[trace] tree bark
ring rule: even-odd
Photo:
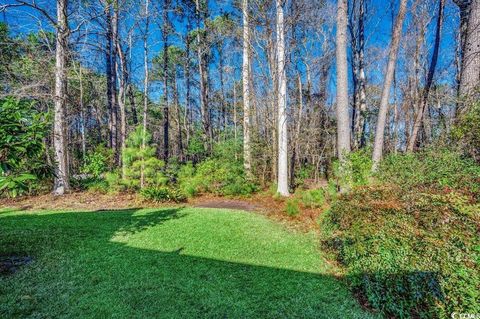
[[[353,0],[352,21],[350,28],[353,55],[352,59],[354,83],[354,110],[352,118],[353,148],[357,149],[364,146],[364,131],[363,131],[367,108],[366,101],[366,83],[364,55],[365,47],[365,37],[364,26],[366,10],[366,0]]]
[[[53,194],[58,195],[62,195],[70,189],[69,180],[66,141],[66,125],[65,121],[67,81],[67,55],[69,30],[67,14],[68,0],[57,0],[57,15],[56,38],[55,88],[54,107],[54,133],[53,140],[56,166],[55,167],[55,174]]]
[[[441,38],[441,33],[443,18],[443,13],[445,2],[445,0],[439,0],[439,10],[437,19],[436,32],[434,44],[434,48],[428,72],[426,83],[423,92],[422,98],[416,115],[414,121],[413,130],[408,142],[407,151],[413,151],[417,140],[418,133],[425,115],[425,109],[428,102],[428,98],[437,64],[438,59],[440,42]]]
[[[169,27],[168,12],[169,0],[164,0],[163,15],[163,34],[162,32],[164,46],[163,65],[164,95],[163,100],[164,104],[163,111],[163,127],[164,139],[163,158],[166,163],[169,157],[169,100],[168,96],[169,92],[168,87],[169,83],[168,78],[168,40]]]
[[[337,106],[336,110],[337,122],[337,151],[340,161],[344,160],[344,158],[350,151],[350,139],[351,137],[349,113],[348,90],[348,73],[347,50],[347,0],[338,0],[337,13],[336,52],[337,74]]]
[[[118,148],[118,131],[117,124],[118,120],[117,116],[116,68],[116,50],[114,40],[117,34],[116,17],[112,15],[112,4],[108,1],[105,2],[106,24],[107,29],[106,38],[106,67],[107,89],[107,93],[109,116],[110,146],[114,152],[115,163],[119,163]]]
[[[251,166],[251,157],[250,134],[250,71],[249,32],[248,5],[248,0],[243,0],[242,12],[243,14],[243,56],[242,73],[243,95],[243,111],[244,115],[243,122],[243,151],[244,167],[246,175],[250,178],[252,177]]]
[[[119,60],[115,59],[115,68],[116,72],[119,76],[119,87],[117,99],[120,113],[120,134],[118,135],[120,147],[120,152],[119,161],[121,165],[123,180],[126,176],[126,167],[122,157],[126,147],[126,130],[127,130],[125,106],[127,73],[127,63],[126,58],[121,45],[118,32],[119,18],[119,7],[118,0],[113,0],[113,19],[112,19],[115,32],[113,34],[114,43],[116,50],[115,50],[118,54]]]
[[[460,83],[460,97],[466,99],[466,103],[470,103],[477,92],[480,82],[480,0],[471,0],[467,28],[464,41],[465,41],[463,50]]]
[[[143,124],[142,149],[145,149],[146,145],[147,126],[148,122],[147,120],[148,112],[148,104],[149,82],[148,55],[148,37],[150,17],[149,12],[149,0],[145,0],[145,31],[143,39],[144,63],[144,93]],[[140,187],[143,188],[144,186],[144,165],[142,160],[140,175]]]
[[[381,98],[375,136],[373,155],[372,157],[373,163],[372,169],[376,170],[382,157],[384,142],[384,134],[389,104],[389,97],[392,82],[395,71],[400,39],[401,39],[403,23],[405,18],[407,4],[407,0],[401,0],[400,5],[399,12],[396,18],[395,24],[392,36],[392,40],[390,50],[389,57]]]
[[[213,135],[212,129],[210,123],[210,115],[208,107],[208,86],[206,66],[204,55],[202,51],[202,38],[200,27],[200,0],[195,0],[196,7],[197,25],[199,29],[196,36],[197,42],[197,54],[198,64],[200,79],[200,95],[202,124],[204,132],[204,141],[206,150],[210,152],[211,150]]]
[[[284,19],[283,0],[276,0],[276,8],[277,24],[276,28],[277,34],[277,58],[278,92],[278,164],[277,193],[283,196],[289,196],[288,181],[288,133],[286,109],[287,105],[287,91],[285,65],[285,50]]]

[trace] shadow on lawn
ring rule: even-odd
[[[181,246],[167,252],[130,247],[125,244],[110,241],[115,234],[134,234],[172,220],[182,218],[187,214],[180,208],[145,212],[130,210],[99,212],[65,213],[4,216],[0,218],[0,255],[22,251],[35,257],[35,261],[15,275],[0,277],[0,317],[25,317],[29,316],[52,317],[91,317],[150,318],[154,317],[183,318],[283,318],[287,317],[320,318],[370,318],[375,316],[362,310],[345,286],[332,276],[183,255]]]

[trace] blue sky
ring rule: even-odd
[[[396,11],[399,1],[379,0],[370,0],[368,8],[368,17],[366,25],[367,49],[367,54],[372,53],[367,59],[376,61],[377,67],[371,69],[367,76],[372,83],[381,83],[383,78],[383,67],[386,57],[376,54],[381,51],[387,52],[390,40],[392,25],[392,4]],[[455,33],[458,26],[458,11],[451,1],[447,1],[438,68],[438,82],[453,83],[454,77],[452,65],[455,53]],[[11,29],[15,34],[33,32],[41,28],[52,30],[46,20],[42,18],[32,9],[21,9],[15,8],[2,15],[1,19],[11,25]],[[132,52],[135,80],[140,88],[143,81],[143,73],[141,69],[143,61],[143,51],[141,42],[137,41]],[[158,23],[152,23],[149,39],[150,54],[149,61],[162,50],[161,33]],[[210,0],[209,5],[211,17],[223,12],[238,13],[232,5],[232,0],[214,1]],[[101,71],[103,67],[103,55],[92,52],[89,46],[84,57],[84,64]],[[427,46],[433,43],[435,24],[435,17],[429,25],[426,37]],[[55,0],[37,0],[38,3],[48,9],[54,17]],[[233,56],[233,61],[236,77],[239,77],[240,56]],[[185,24],[180,21],[175,21],[174,25],[177,32],[185,33]],[[153,84],[151,94],[152,98],[158,99],[161,94],[161,90]],[[335,85],[334,76],[330,76],[330,97],[334,98]],[[218,86],[215,64],[212,66],[212,86]],[[409,27],[412,22],[409,15],[404,26],[405,39],[407,38]],[[311,47],[316,51],[314,55],[321,56],[321,43],[315,44]],[[398,64],[398,71],[401,77],[402,69],[406,67],[409,61],[403,61]],[[138,35],[143,27],[140,23],[134,34]],[[257,61],[256,66],[260,67],[264,61]],[[0,0],[4,3],[15,2],[12,0]],[[336,1],[326,0],[331,5],[335,5]],[[433,6],[433,10],[437,11],[437,6]],[[171,41],[175,41],[175,37],[171,37]],[[101,37],[96,40],[101,43]],[[136,7],[132,10],[141,10]],[[331,71],[334,75],[334,66]],[[132,23],[133,19],[126,21]],[[412,2],[408,5],[411,9]],[[158,17],[155,21],[160,21]]]

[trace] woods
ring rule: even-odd
[[[284,196],[295,190],[299,170],[309,170],[308,178],[318,181],[329,176],[333,160],[353,150],[372,147],[373,170],[378,165],[384,153],[427,147],[440,138],[445,140],[460,114],[467,112],[475,98],[479,72],[476,40],[477,2],[452,4],[441,1],[426,3],[400,1],[397,6],[382,8],[363,0],[327,2],[315,5],[309,1],[293,2],[242,2],[238,8],[231,4],[226,12],[206,2],[165,1],[153,4],[149,0],[137,3],[121,1],[92,3],[86,5],[58,2],[56,15],[47,8],[47,2],[12,1],[1,6],[6,16],[25,10],[46,23],[38,32],[38,41],[49,41],[48,34],[55,34],[55,43],[47,44],[56,67],[46,73],[56,79],[51,99],[36,92],[36,86],[18,96],[36,100],[47,108],[51,100],[55,113],[53,138],[47,148],[54,150],[55,176],[54,192],[60,194],[69,189],[69,177],[80,173],[84,161],[75,154],[91,152],[102,143],[113,152],[115,166],[124,171],[122,155],[127,137],[140,121],[144,130],[152,133],[159,157],[166,162],[184,163],[201,161],[212,154],[214,144],[224,140],[239,141],[237,128],[242,127],[243,163],[246,176],[264,187],[272,182],[277,184],[278,192]],[[429,7],[432,14],[418,35],[415,60],[416,68],[411,71],[403,63],[409,59],[409,41],[402,43],[404,20],[420,21],[415,16],[425,12],[418,9]],[[392,31],[389,47],[379,47],[378,40],[367,40],[375,33],[375,24],[367,12],[379,9],[392,11]],[[18,71],[6,68],[3,97],[20,94],[18,84],[13,82]],[[444,14],[457,18],[457,31],[442,35]],[[97,75],[96,81],[105,81],[105,91],[94,85],[92,92],[86,92],[94,82],[88,74]],[[436,80],[438,65],[453,75]],[[368,54],[373,51],[388,53],[388,57],[374,62],[377,57]],[[443,49],[450,52],[450,61],[439,57]],[[335,60],[329,40],[336,38]],[[76,64],[78,81],[69,73]],[[456,40],[461,50],[451,51]],[[20,33],[12,42],[24,41]],[[371,62],[385,66],[375,70]],[[336,122],[336,138],[330,135]],[[435,104],[439,114],[432,114]],[[452,103],[458,106],[451,112]],[[336,10],[336,21],[331,13]],[[5,38],[14,37],[7,32]],[[95,100],[85,101],[85,96]],[[335,88],[330,84],[335,79]]]
[[[1,0],[0,11],[0,199],[12,202],[49,195],[59,202],[76,194],[109,194],[114,197],[131,196],[144,205],[191,203],[212,197],[257,202],[276,218],[302,224],[319,234],[321,249],[339,264],[362,304],[387,317],[447,317],[453,312],[480,311],[475,303],[478,265],[478,215],[480,183],[480,0],[243,0],[239,1],[175,0]],[[441,294],[432,293],[427,280],[438,283]],[[396,259],[396,251],[409,251],[404,262]],[[431,264],[421,259],[423,244]],[[455,233],[462,233],[458,238],[463,250],[454,245]],[[436,236],[442,237],[442,248],[433,245]],[[425,302],[418,303],[415,296],[425,294]],[[403,234],[397,234],[394,225],[400,225]],[[356,251],[375,256],[372,260]],[[384,266],[387,273],[377,273]]]

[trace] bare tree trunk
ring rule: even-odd
[[[222,45],[220,45],[218,49],[219,58],[219,73],[221,89],[221,116],[220,120],[221,124],[220,127],[224,132],[225,133],[227,126],[227,122],[226,101],[225,89],[224,68],[224,51]],[[226,138],[226,135],[224,134],[224,138]]]
[[[135,97],[134,86],[132,82],[132,78],[131,74],[133,74],[132,67],[132,32],[129,32],[128,39],[129,43],[128,52],[128,59],[129,61],[128,66],[128,70],[127,75],[128,81],[126,81],[127,91],[128,97],[130,102],[130,106],[132,114],[132,120],[135,127],[138,123],[138,118]]]
[[[276,6],[277,24],[276,28],[277,32],[277,52],[278,84],[278,167],[277,192],[282,196],[289,196],[288,181],[288,133],[286,109],[287,105],[287,92],[285,65],[284,13],[283,6],[283,0],[276,0]]]
[[[377,122],[372,160],[373,160],[373,165],[372,169],[376,170],[382,157],[384,141],[384,134],[389,104],[389,96],[392,82],[395,71],[400,39],[402,34],[402,28],[405,16],[407,4],[407,0],[401,0],[400,5],[399,12],[396,18],[395,24],[392,36],[392,40],[390,50],[389,57],[382,93]]]
[[[237,142],[237,102],[236,85],[234,81],[233,88],[233,116],[234,132],[234,136],[235,146]],[[237,154],[235,150],[235,160],[237,160]]]
[[[251,166],[250,132],[250,54],[249,49],[250,45],[249,34],[248,3],[248,0],[243,0],[242,12],[243,14],[243,56],[242,73],[243,95],[243,109],[244,113],[243,126],[243,132],[244,168],[247,175],[250,179],[252,177]]]
[[[202,125],[203,125],[205,144],[206,148],[210,153],[212,141],[213,136],[210,121],[210,114],[208,108],[208,85],[204,55],[202,51],[202,39],[201,32],[197,32],[196,41],[197,39],[197,54],[198,64],[200,79],[200,94]],[[195,0],[196,8],[197,23],[197,27],[200,27],[200,0]]]
[[[350,124],[349,113],[348,90],[348,73],[347,50],[347,12],[348,8],[347,4],[347,0],[338,0],[337,15],[336,51],[337,75],[337,106],[336,110],[337,120],[337,150],[339,159],[342,161],[346,155],[350,152]]]
[[[146,19],[145,24],[145,31],[143,40],[144,58],[144,98],[143,121],[142,149],[145,149],[146,145],[147,126],[148,122],[147,120],[148,112],[148,103],[149,81],[148,56],[148,37],[150,17],[149,14],[149,0],[145,0],[145,15]],[[144,165],[142,160],[141,170],[140,175],[140,187],[143,188],[144,186]]]
[[[480,0],[471,0],[470,7],[470,11],[468,19],[467,31],[466,31],[462,62],[460,84],[460,97],[465,98],[471,98],[480,84]]]
[[[300,73],[299,71],[297,76],[298,80],[298,110],[297,121],[295,130],[294,135],[294,146],[292,152],[291,160],[290,165],[290,182],[294,187],[295,171],[296,165],[299,152],[299,146],[300,134],[302,126],[303,104],[303,87]]]
[[[178,132],[177,136],[178,146],[178,159],[179,159],[181,163],[184,159],[184,153],[183,138],[181,122],[181,114],[179,98],[178,90],[177,77],[176,71],[174,71],[173,85],[174,93],[173,91],[174,98],[175,108],[177,115],[176,123]]]
[[[119,164],[118,147],[118,130],[117,126],[118,120],[117,108],[116,71],[116,48],[114,42],[118,32],[116,19],[119,19],[114,14],[112,18],[112,3],[106,0],[105,5],[107,29],[106,38],[106,66],[107,88],[108,108],[110,112],[109,117],[110,141],[110,145],[114,152],[115,163]]]
[[[83,76],[82,71],[82,67],[79,63],[79,69],[78,73],[79,77],[79,90],[80,98],[79,96],[80,104],[80,130],[81,136],[82,154],[82,158],[84,162],[86,158],[86,131],[85,133],[86,128],[85,121],[85,112],[84,97]],[[75,67],[75,62],[74,65]]]
[[[190,126],[193,121],[193,111],[191,108],[191,104],[190,97],[191,93],[190,62],[190,40],[187,35],[186,40],[186,49],[185,56],[186,54],[184,67],[186,86],[186,108],[185,112],[186,116],[185,115],[186,137],[186,147],[188,147],[190,140]],[[192,30],[191,29],[190,16],[187,16],[187,34]]]
[[[125,179],[126,175],[126,167],[122,157],[126,147],[126,115],[125,108],[126,100],[125,102],[126,92],[127,68],[127,63],[126,58],[119,40],[118,28],[119,20],[119,7],[118,0],[113,0],[113,18],[114,28],[115,32],[113,33],[114,39],[114,44],[119,57],[119,64],[117,59],[115,59],[116,64],[115,69],[119,77],[119,86],[118,95],[117,99],[120,113],[120,133],[118,137],[120,141],[120,153],[119,160],[121,164],[122,172],[122,179]]]
[[[425,109],[428,102],[428,98],[432,83],[438,59],[440,42],[441,38],[441,33],[443,18],[443,13],[445,2],[445,0],[439,0],[439,9],[437,21],[434,49],[431,60],[429,68],[426,82],[421,101],[416,115],[414,121],[412,134],[411,134],[408,142],[407,151],[412,152],[414,149],[420,127],[425,116]]]
[[[168,35],[169,31],[168,10],[169,2],[168,0],[164,0],[163,15],[163,34],[162,32],[164,47],[163,64],[164,96],[163,100],[164,104],[163,111],[163,127],[164,139],[163,158],[166,163],[169,157],[169,100],[168,93],[169,95],[168,86],[168,60],[169,56],[168,51]]]
[[[353,144],[354,150],[364,146],[364,133],[363,131],[367,108],[366,101],[366,87],[365,64],[364,60],[365,42],[364,26],[366,10],[366,0],[353,0],[352,21],[351,23],[356,25],[350,25],[353,56],[354,78],[354,111],[352,120],[353,124]]]
[[[53,194],[58,195],[62,195],[70,189],[69,180],[66,143],[66,125],[65,121],[67,81],[67,72],[66,68],[69,30],[67,15],[68,0],[57,0],[57,15],[56,38],[56,53],[55,76],[54,118],[54,133],[53,140],[56,166],[55,167],[55,176]]]

